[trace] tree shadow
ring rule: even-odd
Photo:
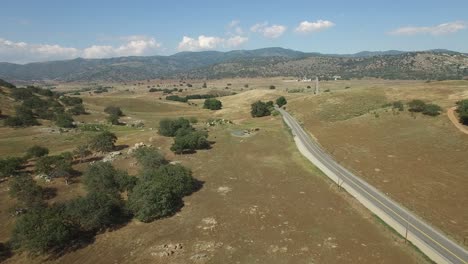
[[[122,145],[118,145],[114,147],[115,152],[116,151],[120,151],[129,147],[129,145],[123,144]]]
[[[57,196],[57,188],[51,187],[43,187],[42,195],[43,199],[48,200],[49,200]]]

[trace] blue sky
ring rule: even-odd
[[[257,1],[251,0],[221,1],[136,1],[82,1],[27,1],[15,0],[2,3],[2,25],[0,29],[0,61],[23,63],[27,62],[66,59],[78,57],[95,58],[134,55],[167,55],[182,51],[252,49],[277,46],[310,52],[335,53],[353,53],[365,50],[422,50],[440,48],[468,52],[468,1],[377,1]]]

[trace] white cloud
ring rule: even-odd
[[[154,38],[143,36],[130,36],[125,38],[128,42],[122,45],[117,47],[109,46],[102,46],[94,45],[90,47],[83,50],[83,57],[88,58],[102,58],[107,57],[130,56],[138,56],[150,54],[162,46]]]
[[[435,35],[433,36],[448,34],[455,33],[466,28],[468,23],[461,21],[456,21],[454,22],[450,22],[437,25],[433,26],[429,26],[419,27],[410,26],[398,28],[390,32],[388,32],[392,35],[409,35],[426,34]]]
[[[180,43],[179,42],[178,49],[180,51],[195,51],[208,50],[212,50],[216,49],[220,47],[237,47],[243,44],[248,41],[248,37],[239,36],[239,35],[228,38],[227,39],[218,37],[201,35],[197,38],[192,38],[185,35]]]
[[[42,61],[49,60],[68,59],[75,58],[81,54],[79,50],[75,48],[71,48],[63,47],[58,45],[40,44],[30,44],[23,42],[15,42],[0,38],[0,61],[17,62],[21,63],[33,61]]]
[[[56,60],[71,59],[79,57],[92,58],[100,58],[120,56],[143,55],[148,55],[153,53],[162,46],[154,38],[143,36],[131,36],[126,38],[126,43],[116,47],[108,45],[93,45],[85,49],[81,49],[70,47],[63,47],[59,45],[39,44],[31,44],[23,42],[15,42],[0,38],[0,61],[4,61],[20,63]]]
[[[243,35],[244,33],[243,29],[240,26],[240,21],[238,20],[234,20],[230,22],[227,27],[227,34],[232,36],[233,35]]]
[[[263,23],[258,23],[252,26],[250,29],[253,32],[259,33],[268,38],[277,38],[281,36],[286,30],[286,26],[281,25],[277,25],[275,24],[270,26],[267,21]]]
[[[326,20],[318,20],[314,22],[304,21],[303,21],[295,28],[295,32],[302,33],[308,33],[315,32],[327,29],[333,27],[335,24],[333,22]]]
[[[228,38],[225,43],[227,47],[236,47],[240,46],[248,41],[248,38],[246,37],[238,36],[235,36]]]

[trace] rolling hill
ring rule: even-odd
[[[420,52],[388,51],[372,52],[366,51],[353,54],[338,55],[332,54],[308,53],[280,48],[265,48],[254,50],[237,50],[226,52],[211,51],[195,52],[182,52],[169,56],[123,57],[103,59],[85,59],[79,58],[71,60],[33,63],[26,64],[0,63],[0,78],[15,82],[24,81],[47,80],[70,81],[126,81],[159,78],[207,78],[293,76],[297,77],[310,76],[320,76],[325,79],[337,75],[348,78],[375,77],[393,79],[460,79],[468,76],[468,55],[451,51],[437,50]]]

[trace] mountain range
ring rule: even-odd
[[[275,47],[252,50],[237,50],[225,52],[213,51],[189,52],[182,52],[168,56],[136,56],[99,59],[87,59],[79,58],[71,60],[29,63],[24,65],[11,63],[0,63],[0,78],[14,82],[29,81],[129,81],[159,78],[212,78],[235,77],[270,77],[274,76],[313,77],[330,78],[338,75],[344,78],[351,78],[374,77],[392,79],[459,79],[468,77],[468,54],[445,50],[435,50],[412,52],[394,50],[373,52],[365,51],[353,54],[332,54],[310,53]]]

